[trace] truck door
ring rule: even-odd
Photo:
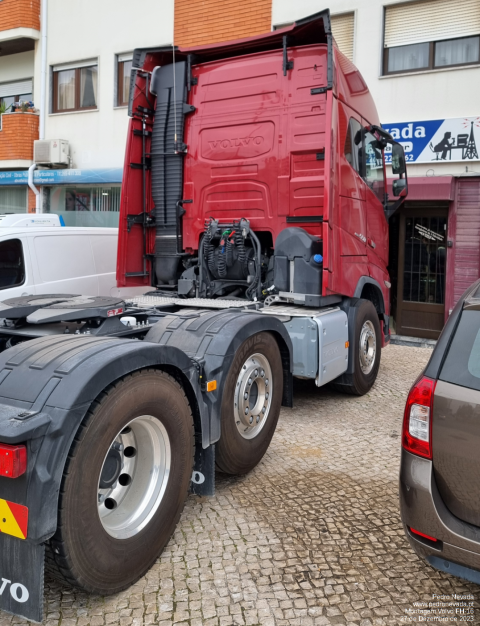
[[[369,262],[379,267],[385,271],[388,263],[388,225],[384,211],[384,199],[386,190],[385,183],[385,173],[383,152],[373,134],[365,129],[364,136],[364,163],[363,176],[366,188],[365,193],[365,207],[367,219],[367,253]],[[364,119],[364,127],[369,125]]]

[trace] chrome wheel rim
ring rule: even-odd
[[[169,478],[171,463],[171,449],[168,434],[159,420],[148,414],[136,418],[127,424],[115,437],[104,459],[98,482],[98,513],[103,527],[110,536],[119,539],[126,539],[137,534],[149,523],[162,501]]]
[[[373,324],[369,319],[363,323],[360,335],[359,350],[359,358],[361,370],[365,374],[369,374],[374,367],[376,355],[376,339],[375,330]]]
[[[252,355],[246,360],[241,369],[236,382],[234,402],[234,417],[236,426],[241,436],[246,439],[254,439],[264,427],[268,417],[272,401],[273,388],[272,371],[268,360],[264,355],[257,353]]]

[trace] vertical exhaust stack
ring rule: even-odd
[[[156,107],[151,146],[151,175],[156,229],[155,250],[155,264],[156,284],[175,284],[177,280],[178,268],[182,253],[181,225],[178,216],[183,190],[183,157],[185,153],[185,147],[183,143],[184,121],[186,106],[186,61],[155,68],[152,75],[151,91],[156,97]]]

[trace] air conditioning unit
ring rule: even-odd
[[[69,144],[68,140],[56,139],[50,140],[38,140],[34,141],[34,162],[39,165],[65,167],[69,165]]]

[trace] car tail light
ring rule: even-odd
[[[402,444],[404,449],[414,454],[431,459],[432,457],[432,444],[431,446],[432,426],[433,398],[436,384],[436,381],[426,377],[421,377],[414,385],[410,391],[407,400],[404,417],[402,439]]]
[[[16,478],[25,473],[27,465],[27,451],[25,445],[16,445],[0,444],[0,476],[12,478]]]

